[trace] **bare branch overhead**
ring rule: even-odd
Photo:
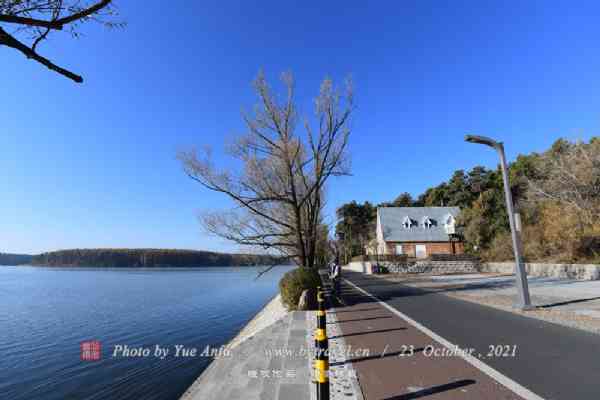
[[[120,26],[125,24],[102,20],[100,16],[112,16],[116,13],[112,7],[112,0],[102,0],[90,4],[77,0],[0,0],[0,24],[7,24],[4,28],[0,25],[0,44],[18,51],[29,59],[36,61],[50,69],[78,83],[83,82],[83,78],[79,75],[57,65],[47,58],[40,55],[37,51],[39,44],[46,39],[52,30],[62,30],[68,24],[71,28],[70,32],[74,37],[78,35],[77,27],[81,23],[92,20],[109,27]],[[8,31],[9,27],[17,26],[14,31]],[[25,42],[31,40],[30,45]]]

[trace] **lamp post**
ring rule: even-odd
[[[500,159],[504,188],[507,212],[508,214],[516,265],[515,269],[518,294],[518,302],[515,307],[522,310],[530,310],[534,308],[531,304],[526,271],[522,262],[520,239],[520,222],[518,227],[515,221],[515,215],[513,209],[513,202],[509,182],[507,165],[503,143],[484,136],[466,135],[464,140],[470,143],[482,144],[493,148],[498,152]]]

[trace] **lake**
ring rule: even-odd
[[[212,360],[199,354],[209,346],[213,349],[225,344],[276,294],[278,281],[290,267],[277,267],[255,280],[260,267],[215,267],[180,269],[112,269],[22,267],[0,267],[0,398],[8,400],[43,399],[155,399],[176,400],[208,365]],[[81,342],[99,341],[101,358],[96,361],[82,361]],[[185,357],[173,354],[177,345],[198,349],[198,355]],[[156,345],[171,352],[163,359],[155,356]],[[128,355],[123,350],[113,357],[116,346],[128,346]],[[95,342],[85,356],[97,356]],[[151,354],[134,357],[136,348],[142,353],[148,349]]]

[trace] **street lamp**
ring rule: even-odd
[[[528,286],[527,275],[526,271],[522,262],[521,254],[520,235],[521,227],[515,223],[515,215],[513,209],[513,202],[509,182],[508,171],[503,143],[484,136],[466,135],[464,140],[470,143],[482,144],[494,148],[499,153],[506,201],[506,205],[511,233],[516,265],[516,280],[518,291],[518,303],[514,307],[524,310],[530,310],[534,308],[531,304]]]

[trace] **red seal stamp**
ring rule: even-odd
[[[81,352],[80,355],[82,361],[97,361],[101,359],[101,342],[97,340],[91,341],[84,341],[80,343],[80,348]]]

